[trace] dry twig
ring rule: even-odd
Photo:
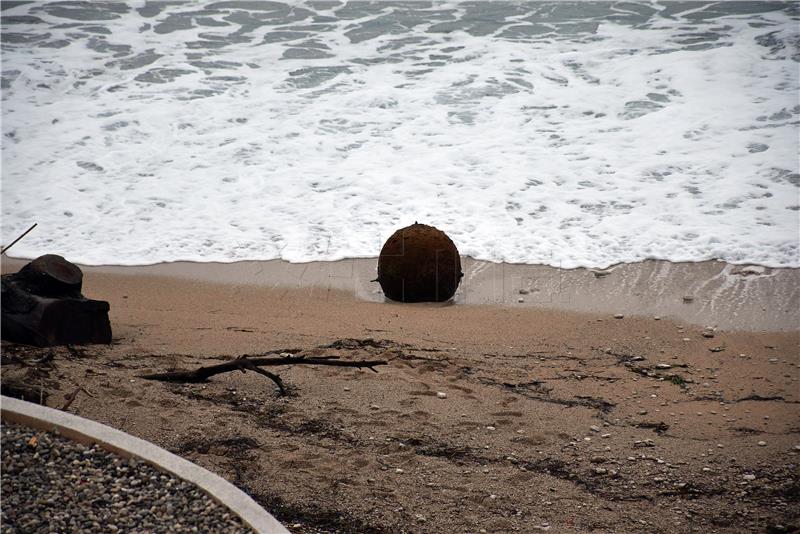
[[[38,223],[35,223],[30,227],[22,234],[18,237],[12,242],[1,250],[0,254],[3,254],[15,244],[19,241],[24,237],[37,226]]]
[[[82,391],[91,397],[94,397],[89,391],[82,386],[80,386],[71,393],[65,396],[65,401],[64,405],[59,409],[62,411],[66,411],[74,401],[80,391]]]

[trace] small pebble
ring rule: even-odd
[[[436,393],[436,396],[441,399],[445,399],[447,398],[447,394],[444,392],[439,391],[439,392]]]
[[[767,445],[765,441],[760,441],[756,444],[758,444],[758,446],[762,446],[762,447]]]
[[[622,314],[615,314],[613,317],[616,319],[623,319],[624,317],[624,315]]]

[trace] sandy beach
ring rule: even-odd
[[[3,274],[34,265],[3,283],[2,392],[95,420],[154,443],[227,478],[297,534],[664,533],[800,533],[800,104],[799,2],[305,1],[5,2],[0,5],[2,127],[1,222]],[[34,506],[13,506],[29,519],[2,518],[0,530],[29,529],[50,520]],[[216,365],[229,371],[189,383],[163,377]],[[4,433],[6,458],[30,445],[23,430]],[[76,521],[79,513],[40,494],[37,501]],[[41,345],[90,341],[102,344],[40,348],[8,342],[13,339]],[[70,477],[37,456],[37,466],[62,482]],[[53,489],[26,472],[20,487]],[[29,463],[4,471],[4,484]],[[83,502],[100,505],[77,484]],[[120,499],[104,510],[129,509]]]
[[[453,304],[407,305],[385,302],[369,281],[374,259],[325,264],[169,264],[146,267],[84,267],[84,294],[111,302],[113,345],[38,349],[3,344],[3,392],[21,383],[51,406],[67,409],[156,443],[228,478],[296,532],[691,532],[792,531],[798,526],[798,463],[800,459],[798,270],[750,272],[723,263],[623,265],[607,272],[504,266],[506,289],[497,289],[489,267],[465,261],[466,280]],[[347,360],[376,359],[388,361],[376,371],[318,366],[276,367],[291,393],[280,398],[272,381],[251,372],[219,374],[203,384],[172,384],[141,379],[142,374],[214,364],[243,355],[288,353],[299,355],[335,355]],[[24,262],[4,258],[3,273],[16,271]],[[546,296],[551,287],[561,287],[561,299]]]

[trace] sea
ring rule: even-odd
[[[721,260],[777,267],[800,267],[800,127],[800,6],[797,2],[337,1],[234,1],[83,2],[71,1],[2,2],[2,244],[7,244],[34,223],[39,225],[8,253],[25,259],[52,252],[82,264],[138,265],[181,260],[204,262],[281,259],[296,262],[375,256],[393,231],[418,221],[446,231],[462,254],[489,261],[597,268],[654,258],[675,261]]]

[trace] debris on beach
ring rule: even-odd
[[[384,360],[354,361],[341,360],[336,356],[329,356],[307,357],[303,355],[298,356],[290,353],[280,353],[277,357],[260,355],[252,357],[248,354],[221,364],[201,367],[191,370],[176,370],[160,373],[139,375],[143,379],[181,383],[199,383],[206,382],[210,377],[220,374],[235,371],[245,372],[249,370],[262,375],[273,381],[278,388],[281,396],[287,395],[287,389],[280,376],[261,367],[294,365],[331,366],[369,369],[376,373],[375,366],[389,364]]]
[[[378,264],[378,280],[386,297],[394,301],[407,302],[443,302],[452,298],[463,276],[458,250],[450,238],[443,232],[432,226],[416,223],[397,231],[386,241],[380,253]]]
[[[2,339],[37,346],[47,346],[70,344],[110,343],[112,334],[108,314],[110,308],[108,302],[88,299],[81,294],[83,274],[80,268],[60,256],[48,254],[31,261],[16,273],[2,276]]]
[[[744,265],[746,266],[735,267],[731,274],[738,274],[745,277],[750,276],[756,276],[765,274],[769,274],[772,270],[760,265]]]

